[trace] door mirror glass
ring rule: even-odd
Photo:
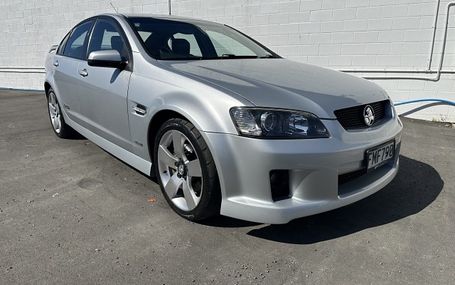
[[[92,66],[105,67],[118,68],[122,69],[126,67],[127,63],[127,61],[123,60],[120,54],[117,50],[97,50],[99,51],[94,51],[89,54],[88,59],[88,65]]]

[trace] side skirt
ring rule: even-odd
[[[65,122],[73,128],[82,135],[106,151],[128,164],[143,173],[149,176],[151,175],[152,163],[122,148],[98,135],[88,130],[75,122],[68,117],[65,112],[62,112],[64,115]]]

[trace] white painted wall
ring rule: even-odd
[[[315,64],[342,70],[398,70],[426,70],[428,65],[437,0],[243,0],[172,0],[172,14],[201,18],[229,24],[247,33],[283,56],[293,60]],[[42,67],[45,54],[51,45],[58,42],[71,27],[82,19],[100,13],[113,11],[108,1],[92,0],[75,1],[61,0],[1,0],[0,5],[0,87],[42,89],[42,74],[9,73],[7,67]],[[439,82],[419,80],[374,80],[384,87],[395,101],[417,98],[434,97],[455,100],[455,74],[443,74]],[[168,0],[111,0],[120,12],[157,13],[168,14]],[[417,118],[455,122],[455,107],[445,106],[427,107],[409,116]],[[450,25],[443,70],[455,71],[455,6],[450,15]],[[432,70],[436,70],[439,62],[447,0],[441,0]],[[362,73],[357,76],[417,76],[412,74],[384,74]],[[407,112],[421,104],[398,107],[400,113]],[[435,77],[435,74],[420,74],[419,77]]]

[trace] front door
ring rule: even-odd
[[[84,126],[93,132],[123,148],[130,150],[132,149],[131,144],[128,119],[127,106],[127,96],[129,83],[131,75],[130,65],[123,69],[104,67],[89,66],[85,60],[78,65],[78,71],[84,83],[81,93],[81,112],[86,119]],[[106,18],[99,18],[96,22],[92,32],[87,54],[93,51],[104,50],[118,50],[124,59],[129,60],[130,54],[119,26],[114,20]]]

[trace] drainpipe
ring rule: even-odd
[[[433,28],[432,40],[430,52],[429,57],[428,65],[428,69],[426,70],[430,71],[431,69],[432,62],[434,49],[435,44],[435,40],[437,29],[437,23],[439,16],[440,4],[441,0],[438,0],[437,3],[436,8],[434,21]]]
[[[172,15],[172,7],[171,0],[168,0],[168,7],[169,15]]]
[[[447,4],[447,12],[445,20],[443,40],[441,50],[441,57],[439,63],[438,69],[436,71],[430,70],[423,71],[419,70],[418,71],[408,70],[400,70],[394,71],[388,70],[379,71],[381,70],[342,70],[340,71],[351,73],[409,73],[413,74],[422,73],[432,74],[436,73],[436,76],[434,78],[424,77],[392,77],[382,76],[384,77],[376,76],[368,76],[364,77],[365,79],[378,80],[420,80],[431,81],[436,82],[440,80],[442,73],[455,73],[455,71],[444,71],[442,70],[447,40],[449,21],[450,11],[451,7],[455,6],[455,1]],[[434,49],[434,42],[432,45]],[[437,17],[435,21],[437,23]]]

